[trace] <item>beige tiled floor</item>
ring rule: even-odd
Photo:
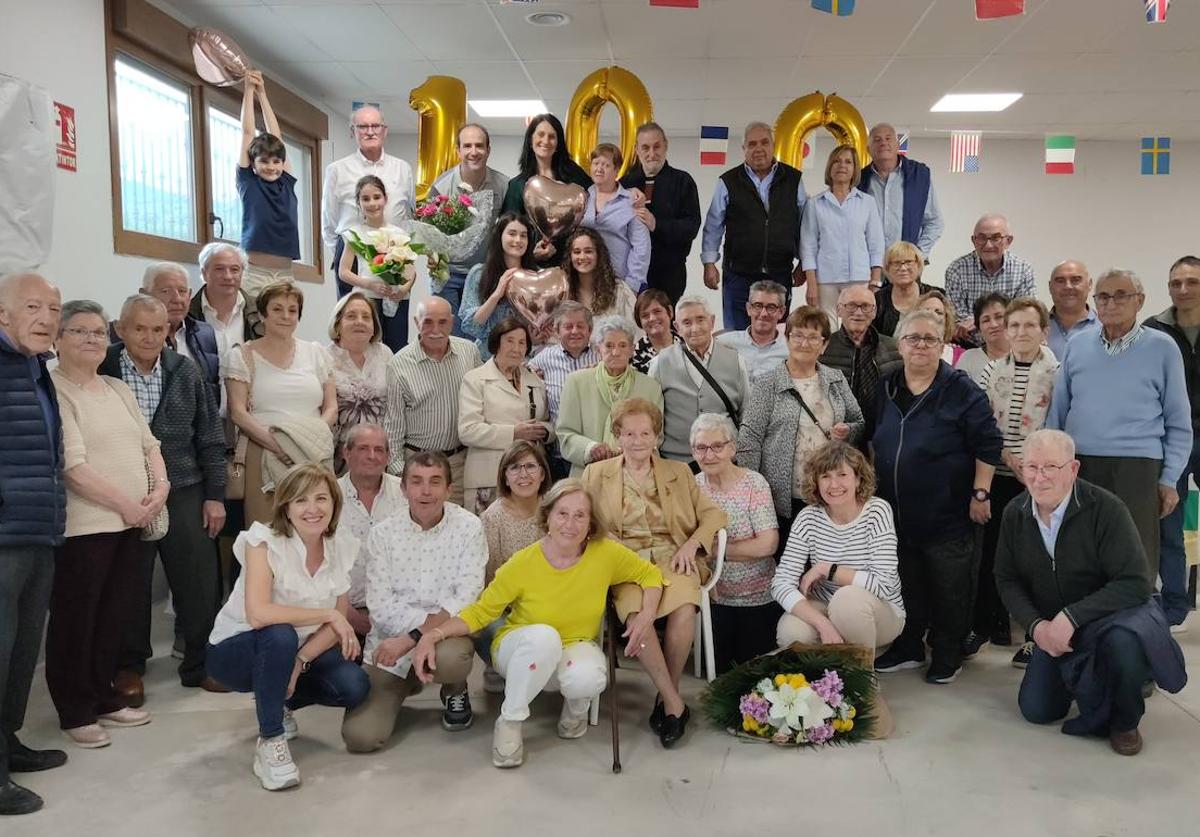
[[[624,773],[612,776],[607,710],[583,740],[563,743],[554,736],[557,696],[541,697],[526,731],[527,764],[516,771],[498,771],[489,764],[490,734],[496,706],[472,678],[476,725],[464,733],[446,734],[438,724],[436,689],[430,689],[405,708],[392,744],[379,754],[352,757],[340,746],[339,711],[316,707],[297,713],[302,735],[292,746],[304,779],[301,788],[273,795],[261,790],[250,769],[255,730],[251,699],[242,695],[213,695],[177,687],[171,659],[159,658],[150,664],[148,706],[156,715],[149,727],[113,731],[114,745],[99,751],[72,750],[66,768],[22,778],[48,800],[42,813],[0,822],[0,835],[345,835],[368,834],[542,835],[727,835],[822,832],[849,835],[1054,835],[1200,835],[1200,686],[1152,697],[1142,726],[1147,748],[1137,759],[1118,758],[1102,740],[1079,740],[1020,722],[1014,704],[1020,673],[1009,666],[1010,649],[987,648],[950,687],[927,686],[914,671],[885,676],[884,687],[897,719],[897,734],[888,741],[815,752],[788,751],[738,740],[695,721],[679,749],[664,752],[644,725],[652,690],[641,673],[619,671]],[[31,746],[61,743],[40,673],[24,738]],[[1200,664],[1200,624],[1179,638],[1194,669]],[[687,677],[687,694],[694,699],[702,685]]]

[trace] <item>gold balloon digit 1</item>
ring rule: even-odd
[[[623,175],[635,159],[636,131],[639,126],[654,119],[650,96],[641,80],[631,72],[616,65],[596,70],[583,79],[573,95],[567,115],[566,138],[568,154],[587,171],[589,167],[589,156],[598,141],[599,134],[600,112],[606,103],[612,103],[618,110],[620,122],[620,147],[624,161],[618,176]]]
[[[818,90],[794,100],[785,107],[775,122],[775,139],[776,157],[783,162],[799,169],[803,169],[803,150],[804,138],[817,127],[824,127],[833,135],[838,144],[846,144],[854,146],[864,167],[870,163],[868,148],[868,133],[861,114],[851,103],[835,95],[826,96]]]
[[[464,81],[446,76],[431,76],[410,92],[409,107],[418,112],[418,153],[416,178],[416,196],[418,200],[426,198],[431,186],[439,175],[457,163],[457,133],[466,122],[467,93]]]

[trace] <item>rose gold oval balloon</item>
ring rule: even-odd
[[[510,281],[506,294],[507,298],[517,312],[531,323],[537,324],[554,311],[558,304],[567,297],[569,287],[566,274],[561,268],[553,267],[537,271],[517,270]]]
[[[198,75],[207,82],[219,86],[231,86],[242,80],[251,67],[249,59],[246,54],[236,42],[220,30],[204,27],[197,27],[190,30],[189,35],[195,67]]]
[[[562,183],[536,174],[528,179],[523,194],[524,204],[529,218],[544,238],[555,239],[574,229],[581,222],[586,206],[587,192],[576,184]]]

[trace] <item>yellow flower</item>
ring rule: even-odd
[[[851,706],[846,714],[848,718],[852,719],[856,716],[857,712],[855,708]]]
[[[789,684],[795,689],[801,689],[809,684],[803,674],[792,674],[788,680]]]
[[[753,730],[753,726],[755,723],[754,719],[748,716],[744,716],[742,726],[744,730],[749,732]]]
[[[846,719],[843,725],[845,729],[843,730],[847,732],[853,729],[854,725],[854,720]]]
[[[777,687],[782,686],[787,683],[788,679],[786,675],[782,674],[777,674],[774,679],[774,683]]]

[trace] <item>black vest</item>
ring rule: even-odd
[[[778,161],[769,190],[769,206],[764,207],[755,185],[742,163],[721,175],[729,196],[726,216],[723,269],[745,275],[766,274],[775,277],[790,276],[797,253],[797,243],[801,218],[796,199],[801,180],[801,171]]]

